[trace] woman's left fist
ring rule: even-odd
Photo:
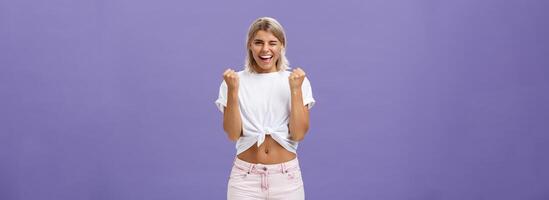
[[[294,90],[295,89],[301,89],[302,84],[305,78],[306,74],[301,68],[296,68],[295,70],[294,68],[289,76],[289,79],[290,89]]]

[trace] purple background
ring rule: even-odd
[[[214,106],[223,70],[229,67],[240,70],[245,56],[245,35],[250,22],[261,16],[274,16],[285,26],[288,37],[288,57],[293,66],[300,66],[309,74],[317,104],[311,111],[311,129],[298,150],[308,199],[458,200],[469,199],[549,200],[549,78],[548,0],[513,0],[418,1],[392,0],[330,2],[308,1],[222,1],[83,0],[1,0],[0,9],[0,200],[47,200],[225,199],[227,179],[236,149],[222,130],[222,115]]]

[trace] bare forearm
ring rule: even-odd
[[[291,109],[289,126],[291,139],[295,141],[299,141],[303,140],[305,135],[308,130],[309,126],[309,116],[307,108],[303,104],[302,92],[300,88],[298,89],[291,89]]]
[[[234,141],[238,140],[242,132],[242,125],[239,107],[238,100],[238,92],[229,90],[228,93],[227,105],[224,111],[223,120],[223,124],[224,130],[227,134],[230,140]]]

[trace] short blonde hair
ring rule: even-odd
[[[278,21],[273,18],[267,17],[262,17],[257,19],[250,25],[249,30],[247,36],[246,48],[247,52],[245,62],[245,68],[248,72],[257,73],[254,67],[255,65],[257,68],[257,64],[253,56],[252,52],[250,48],[251,43],[256,33],[261,30],[266,31],[271,33],[280,41],[282,46],[279,59],[276,62],[276,67],[277,71],[284,71],[289,68],[289,62],[285,56],[286,42],[286,38],[284,30],[282,26]]]

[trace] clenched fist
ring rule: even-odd
[[[301,68],[296,68],[295,70],[294,68],[289,76],[289,80],[290,88],[293,90],[297,89],[301,89],[302,84],[305,78],[306,74]]]
[[[227,69],[223,74],[223,78],[225,81],[227,85],[229,90],[237,90],[239,86],[239,79],[238,75],[235,71],[231,69]]]

